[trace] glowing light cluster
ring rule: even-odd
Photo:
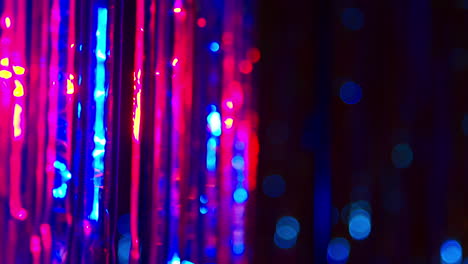
[[[94,149],[92,153],[93,158],[94,178],[93,177],[94,185],[94,191],[92,209],[89,218],[96,221],[99,219],[99,196],[100,186],[102,186],[102,182],[104,169],[104,160],[106,141],[106,132],[104,124],[105,104],[106,99],[105,74],[106,49],[107,35],[107,8],[98,8],[98,13],[96,37],[96,65],[95,76],[94,99],[96,107],[95,113],[94,132]]]
[[[284,216],[278,220],[274,237],[274,241],[276,245],[280,248],[284,249],[293,248],[296,243],[297,239],[300,229],[300,225],[298,221],[294,217],[290,216]]]
[[[348,227],[349,233],[353,239],[359,240],[363,240],[367,238],[371,232],[372,227],[370,207],[369,203],[366,201],[358,201],[351,204],[348,219]]]

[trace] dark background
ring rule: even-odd
[[[255,263],[326,263],[326,248],[331,237],[346,237],[351,243],[350,263],[439,263],[439,249],[442,242],[448,239],[457,239],[462,245],[468,245],[467,184],[467,140],[463,127],[468,97],[468,1],[456,0],[335,1],[325,0],[301,0],[289,2],[277,0],[262,0],[259,7],[259,39],[262,58],[256,73],[260,87],[260,154],[255,253]],[[365,241],[355,241],[349,236],[347,226],[338,215],[350,203],[357,200],[368,200],[372,209],[372,231]],[[295,216],[301,225],[296,245],[290,249],[279,249],[273,241],[276,221],[284,215]],[[286,193],[278,198],[269,198],[261,192],[262,179],[273,174],[282,175],[286,182]],[[401,143],[411,146],[414,158],[409,168],[396,168],[392,162],[392,148]],[[348,79],[362,87],[362,99],[356,104],[346,104],[340,98],[340,87]],[[359,19],[342,19],[345,8],[358,8],[363,18],[362,27],[354,28]]]

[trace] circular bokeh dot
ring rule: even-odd
[[[349,232],[352,238],[358,240],[362,240],[366,239],[369,235],[371,231],[371,222],[369,214],[366,211],[359,209],[353,212],[352,212],[350,217],[349,224]]]
[[[282,196],[285,192],[286,186],[286,184],[282,176],[278,175],[270,175],[272,176],[267,176],[263,181],[262,188],[265,195],[269,197],[274,198]]]
[[[362,89],[359,85],[354,82],[350,81],[348,81],[343,84],[340,89],[340,97],[343,102],[347,104],[355,104],[359,103],[362,97]]]
[[[364,23],[364,16],[361,10],[357,8],[345,8],[342,13],[341,15],[341,19],[344,26],[349,29],[355,31],[359,30],[363,27]]]
[[[330,263],[343,263],[348,259],[350,252],[350,243],[344,238],[334,238],[329,242],[327,250],[327,257]]]
[[[462,248],[459,242],[455,240],[446,240],[442,245],[440,249],[440,253],[441,259],[443,264],[453,264],[461,262],[462,256]]]
[[[413,160],[413,152],[411,148],[408,144],[405,144],[401,143],[403,144],[398,144],[393,148],[392,153],[392,161],[395,167],[398,168],[408,168],[411,164]]]

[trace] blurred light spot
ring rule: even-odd
[[[463,132],[465,136],[468,136],[468,115],[465,115],[463,120],[462,121],[462,126]]]
[[[72,74],[70,74],[68,79],[67,80],[67,94],[73,94],[74,92],[74,83],[73,85],[74,75]]]
[[[202,204],[206,204],[208,201],[207,197],[205,196],[207,195],[200,195],[200,201]]]
[[[67,185],[66,183],[62,183],[61,186],[58,187],[53,189],[53,194],[54,198],[61,199],[65,198],[67,191]]]
[[[358,210],[354,210],[351,214],[348,227],[349,227],[349,232],[351,236],[352,237],[357,240],[361,240],[366,239],[369,235],[371,231],[371,220],[369,215],[365,210],[359,209]]]
[[[178,254],[176,253],[175,252],[171,261],[170,260],[168,264],[180,264],[180,258]]]
[[[344,103],[349,104],[355,104],[359,102],[361,100],[362,96],[362,91],[361,87],[357,84],[351,81],[347,82],[346,82],[341,86],[340,91],[340,97]]]
[[[201,206],[199,210],[201,214],[206,214],[208,212],[207,208],[203,206],[202,208]]]
[[[250,48],[247,52],[247,57],[251,63],[255,63],[259,61],[261,57],[261,54],[258,48]]]
[[[245,249],[245,245],[242,243],[235,243],[232,248],[234,254],[238,255],[242,255],[240,254],[244,253]]]
[[[203,28],[206,26],[207,22],[205,18],[199,18],[197,21],[197,23],[198,27]]]
[[[213,137],[213,136],[208,139],[207,144],[206,164],[207,170],[210,171],[215,171],[216,169],[216,151],[217,143],[216,138]]]
[[[245,148],[245,143],[241,141],[236,141],[235,144],[235,149],[238,150],[244,150]]]
[[[15,85],[15,89],[13,91],[13,95],[16,97],[22,97],[24,94],[24,88],[22,84],[19,80],[16,80],[14,81]]]
[[[239,170],[244,170],[245,162],[243,157],[239,155],[237,155],[233,157],[231,162],[234,169]]]
[[[78,102],[77,109],[77,115],[79,119],[81,115],[82,106],[81,108],[81,104],[82,103]]]
[[[267,176],[263,181],[262,187],[263,189],[264,194],[269,197],[274,198],[282,196],[284,193],[286,188],[286,184],[282,176],[278,175],[270,175],[272,176]]]
[[[13,66],[13,70],[15,74],[19,75],[23,75],[25,72],[25,68],[20,66]]]
[[[298,221],[293,217],[289,216],[286,216],[279,219],[276,225],[276,231],[274,236],[278,238],[274,240],[283,241],[294,241],[293,246],[300,230],[300,225]],[[284,248],[282,247],[277,244],[279,247]]]
[[[172,62],[172,66],[174,66],[175,67],[179,61],[179,59],[178,58],[174,58]]]
[[[251,62],[246,60],[244,60],[240,62],[239,67],[240,72],[244,74],[250,74],[252,72],[253,68],[253,66]]]
[[[31,253],[36,254],[41,252],[41,240],[39,236],[35,235],[33,235],[32,237],[31,235],[30,245],[30,249]]]
[[[233,109],[233,102],[232,101],[228,101],[227,100],[226,105],[228,108],[229,109]]]
[[[0,61],[0,65],[5,66],[9,66],[9,58],[2,58]]]
[[[129,263],[129,257],[131,245],[131,238],[129,235],[125,235],[119,240],[118,245],[118,254],[119,264]]]
[[[218,42],[212,42],[209,47],[212,52],[218,52],[220,48],[220,46]]]
[[[408,168],[411,164],[413,160],[413,153],[411,147],[407,144],[398,144],[393,148],[392,155],[392,159],[393,163],[396,168]]]
[[[330,263],[345,263],[349,256],[350,252],[350,243],[344,238],[334,238],[329,242],[327,252],[327,257]]]
[[[28,212],[23,208],[22,208],[19,210],[18,211],[15,218],[22,221],[26,219],[28,216]]]
[[[233,198],[236,203],[244,203],[248,198],[248,194],[246,190],[247,189],[242,188],[238,188],[234,191],[233,196]]]
[[[220,136],[221,134],[221,118],[220,113],[216,111],[216,107],[214,106],[212,106],[212,111],[207,117],[208,128],[213,136]]]
[[[0,73],[0,78],[6,79],[10,79],[12,77],[12,73],[9,71],[5,70],[1,70]]]
[[[177,7],[173,9],[174,13],[181,13],[182,9],[179,7]]]
[[[227,118],[224,123],[225,123],[227,129],[231,129],[233,125],[233,119],[231,118]]]
[[[356,8],[345,8],[342,13],[341,18],[343,25],[347,28],[354,31],[359,30],[363,27],[364,23],[364,16],[360,9]]]
[[[21,122],[21,114],[23,110],[21,106],[19,104],[15,104],[14,109],[13,119],[14,137],[17,138],[21,136],[22,135]]]
[[[4,21],[5,22],[5,26],[6,28],[10,28],[11,26],[11,21],[10,17],[6,17]]]
[[[442,245],[440,249],[440,253],[441,259],[443,264],[451,264],[460,263],[462,259],[462,248],[459,242],[454,240],[446,240]]]

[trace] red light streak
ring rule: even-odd
[[[140,175],[140,143],[139,138],[140,134],[141,102],[141,90],[142,86],[141,81],[141,69],[143,68],[144,34],[144,27],[145,15],[144,0],[136,0],[136,12],[137,12],[135,28],[135,55],[134,59],[135,71],[135,77],[133,101],[134,102],[133,115],[133,134],[132,147],[131,170],[131,181],[132,183],[130,193],[130,234],[131,236],[130,263],[138,263],[140,257],[139,250],[140,250],[138,233],[139,201]]]

